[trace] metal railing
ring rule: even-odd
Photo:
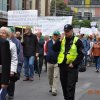
[[[88,7],[91,8],[100,8],[100,5],[76,5],[72,4],[74,5],[68,4],[67,7],[71,7],[84,8]]]

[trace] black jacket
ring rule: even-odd
[[[25,34],[23,38],[24,42],[23,43],[23,50],[24,56],[28,57],[33,56],[35,56],[36,53],[38,53],[38,41],[36,35],[35,35],[31,33],[32,34],[28,35]]]
[[[83,52],[82,51],[84,47],[80,39],[79,38],[77,42],[76,43],[76,44],[78,55],[74,62],[73,63],[73,64],[76,68],[81,62],[84,56]],[[70,38],[66,38],[65,49],[65,54],[66,56],[66,52],[67,54],[71,46],[72,42],[70,41],[73,41],[74,37],[74,36]],[[53,47],[53,48],[56,52],[59,51],[60,53],[61,43],[59,40],[57,40]],[[65,57],[65,58],[66,58],[67,57]]]
[[[2,65],[2,73],[0,75],[0,84],[3,84],[7,85],[9,81],[10,72],[11,60],[10,47],[9,42],[6,40],[0,38],[0,65]]]
[[[44,55],[44,42],[45,44],[44,37],[42,35],[38,42],[38,47],[39,55]]]

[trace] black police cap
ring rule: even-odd
[[[64,31],[72,30],[73,28],[73,26],[69,24],[66,24],[64,27]]]

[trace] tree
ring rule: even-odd
[[[92,21],[88,20],[80,20],[82,21],[78,20],[73,20],[72,24],[73,24],[74,27],[85,27],[89,28],[90,26],[90,22]]]
[[[72,10],[68,7],[67,6],[64,2],[63,0],[56,0],[52,0],[51,3],[51,10],[50,8],[51,15],[61,16],[68,15],[68,13]],[[55,1],[56,1],[56,15],[55,12]]]

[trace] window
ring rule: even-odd
[[[7,0],[7,11],[10,10],[11,10],[11,0]]]
[[[84,12],[84,17],[86,17],[89,21],[91,19],[92,15],[92,13],[90,12]]]
[[[22,9],[25,10],[26,8],[26,0],[22,0]]]
[[[7,0],[0,0],[0,10],[8,11],[7,10]]]
[[[100,0],[91,0],[91,5],[100,5]]]
[[[31,0],[29,1],[30,3],[30,9],[32,9],[32,1]]]
[[[69,0],[69,4],[75,5],[79,5],[83,3],[83,0]]]

